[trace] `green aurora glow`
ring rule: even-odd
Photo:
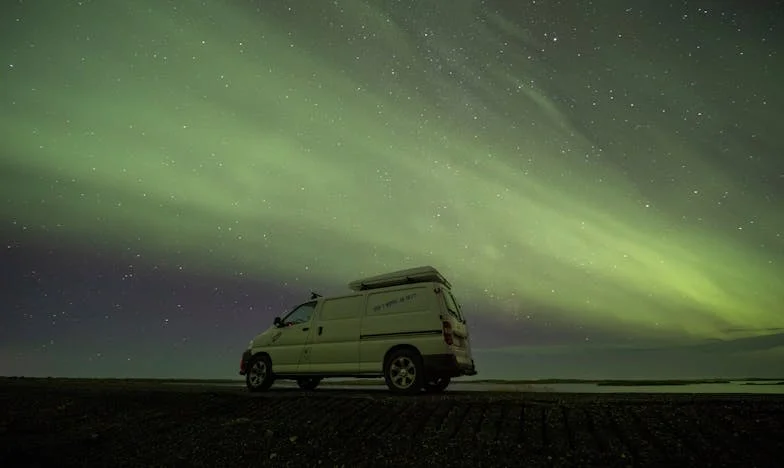
[[[733,88],[746,64],[737,61],[721,80],[708,59],[719,50],[706,45],[702,64],[666,56],[651,28],[629,21],[650,50],[631,40],[599,49],[581,46],[587,33],[563,34],[555,42],[532,25],[521,26],[476,1],[459,2],[446,13],[429,6],[408,13],[425,19],[404,22],[379,2],[342,1],[255,10],[250,2],[172,4],[148,0],[47,6],[17,5],[3,16],[3,111],[0,115],[2,216],[41,238],[66,237],[79,249],[104,241],[118,250],[145,252],[139,262],[170,262],[191,271],[335,284],[392,269],[431,263],[444,271],[467,300],[488,300],[497,306],[491,314],[530,315],[532,303],[585,324],[701,338],[722,338],[732,329],[761,330],[783,326],[784,205],[771,184],[753,182],[768,170],[755,161],[781,153],[780,111],[784,96],[774,77],[784,75],[779,59],[767,59],[765,71],[749,79],[756,90]],[[754,94],[754,104],[739,110],[718,97],[729,88],[739,102]],[[613,69],[603,75],[586,72],[589,62],[594,70]],[[764,51],[757,50],[747,60],[764,60]]]

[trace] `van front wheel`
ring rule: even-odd
[[[384,369],[384,375],[387,386],[393,392],[400,394],[415,394],[420,392],[423,387],[423,369],[422,358],[417,352],[407,349],[402,349],[394,352],[390,355],[386,361]]]
[[[246,374],[246,383],[247,387],[250,392],[262,392],[268,390],[274,382],[274,377],[272,370],[271,362],[268,356],[264,355],[252,358],[248,365],[248,370]]]

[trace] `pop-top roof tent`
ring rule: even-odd
[[[427,282],[438,282],[444,284],[447,288],[452,289],[450,284],[433,266],[423,266],[414,268],[396,271],[349,282],[349,289],[356,291],[360,291],[407,284]]]

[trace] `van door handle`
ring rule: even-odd
[[[323,327],[321,326],[319,326],[318,331],[318,335],[321,335],[323,330]]]
[[[302,331],[308,331],[309,329],[309,327],[306,327],[302,328]]]

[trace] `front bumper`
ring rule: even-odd
[[[251,356],[251,350],[247,349],[249,350],[244,351],[241,358],[240,366],[239,375],[245,375],[247,371],[247,366],[250,360]]]
[[[477,373],[473,359],[470,364],[462,364],[458,362],[456,357],[452,354],[438,354],[436,355],[423,355],[423,362],[425,370],[425,374],[429,377],[449,377],[470,376],[478,374]]]

